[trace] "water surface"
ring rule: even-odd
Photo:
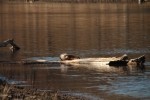
[[[139,5],[135,3],[128,4],[118,3],[84,3],[80,4],[76,3],[47,3],[49,4],[41,3],[26,4],[20,3],[12,3],[7,4],[0,4],[0,40],[2,41],[10,38],[14,38],[16,42],[21,48],[19,51],[13,54],[9,51],[9,48],[0,48],[0,61],[19,61],[28,58],[36,58],[49,57],[46,59],[59,60],[59,54],[66,52],[79,55],[81,57],[101,57],[120,56],[126,53],[131,58],[137,57],[141,55],[146,55],[146,62],[145,67],[128,67],[124,66],[116,67],[109,67],[108,65],[104,71],[96,67],[91,66],[85,67],[79,67],[67,66],[59,64],[34,64],[30,65],[16,64],[0,64],[0,76],[6,78],[12,83],[16,82],[20,85],[24,85],[34,87],[43,90],[58,90],[75,95],[85,96],[91,99],[114,99],[114,100],[122,98],[127,99],[150,99],[150,87],[148,83],[150,82],[150,26],[150,4],[146,3]],[[99,67],[105,67],[104,65]]]

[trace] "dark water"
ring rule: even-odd
[[[119,56],[124,54],[128,54],[130,58],[137,57],[144,54],[146,57],[146,62],[145,67],[140,68],[130,67],[111,67],[107,66],[95,67],[91,66],[83,67],[74,67],[57,64],[34,64],[30,65],[16,64],[0,64],[0,76],[9,80],[10,83],[16,83],[27,86],[35,87],[42,90],[59,90],[66,93],[70,93],[74,95],[85,96],[92,100],[103,99],[114,99],[114,100],[122,98],[127,99],[150,99],[150,51],[150,4],[146,3],[139,5],[135,3],[128,4],[102,3],[85,3],[81,4],[75,3],[52,3],[48,4],[42,3],[29,4],[15,3],[9,4],[0,4],[0,40],[2,41],[10,38],[14,38],[17,44],[21,47],[20,51],[13,54],[9,50],[9,48],[0,48],[0,60],[3,61],[21,61],[20,60],[33,57],[36,58],[49,57],[45,59],[59,60],[58,55],[65,52],[69,53],[76,54],[82,57],[100,57]],[[103,67],[103,70],[99,69]]]

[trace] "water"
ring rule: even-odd
[[[105,70],[100,69],[92,66],[87,66],[75,67],[56,64],[33,64],[29,65],[19,64],[0,64],[0,76],[7,79],[10,83],[15,84],[28,86],[37,88],[41,90],[59,90],[66,93],[74,95],[85,96],[91,99],[110,99],[114,100],[122,98],[127,99],[150,99],[150,88],[149,84],[150,80],[150,34],[149,36],[150,28],[150,5],[148,2],[140,5],[133,3],[129,4],[117,3],[81,3],[83,4],[75,3],[38,3],[28,4],[18,3],[0,4],[0,40],[2,41],[10,38],[14,38],[15,42],[21,47],[20,51],[13,54],[9,51],[9,48],[0,48],[0,61],[19,61],[28,58],[33,58],[35,59],[40,58],[56,60],[59,60],[59,54],[66,52],[79,55],[81,57],[100,57],[119,56],[126,53],[131,58],[137,57],[144,54],[146,57],[146,63],[144,68],[120,67],[108,67],[102,66]]]

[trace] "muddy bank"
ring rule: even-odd
[[[25,87],[18,86],[7,84],[8,83],[4,80],[1,80],[0,78],[0,99],[3,100],[13,100],[17,99],[22,100],[89,100],[86,98],[74,96],[68,94],[64,94],[58,91],[41,91],[36,89]]]

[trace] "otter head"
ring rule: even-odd
[[[68,60],[81,59],[77,56],[72,55],[70,54],[64,53],[60,55],[60,59],[63,61]]]
[[[60,59],[63,61],[68,59],[68,54],[66,53],[64,53],[60,55]]]

